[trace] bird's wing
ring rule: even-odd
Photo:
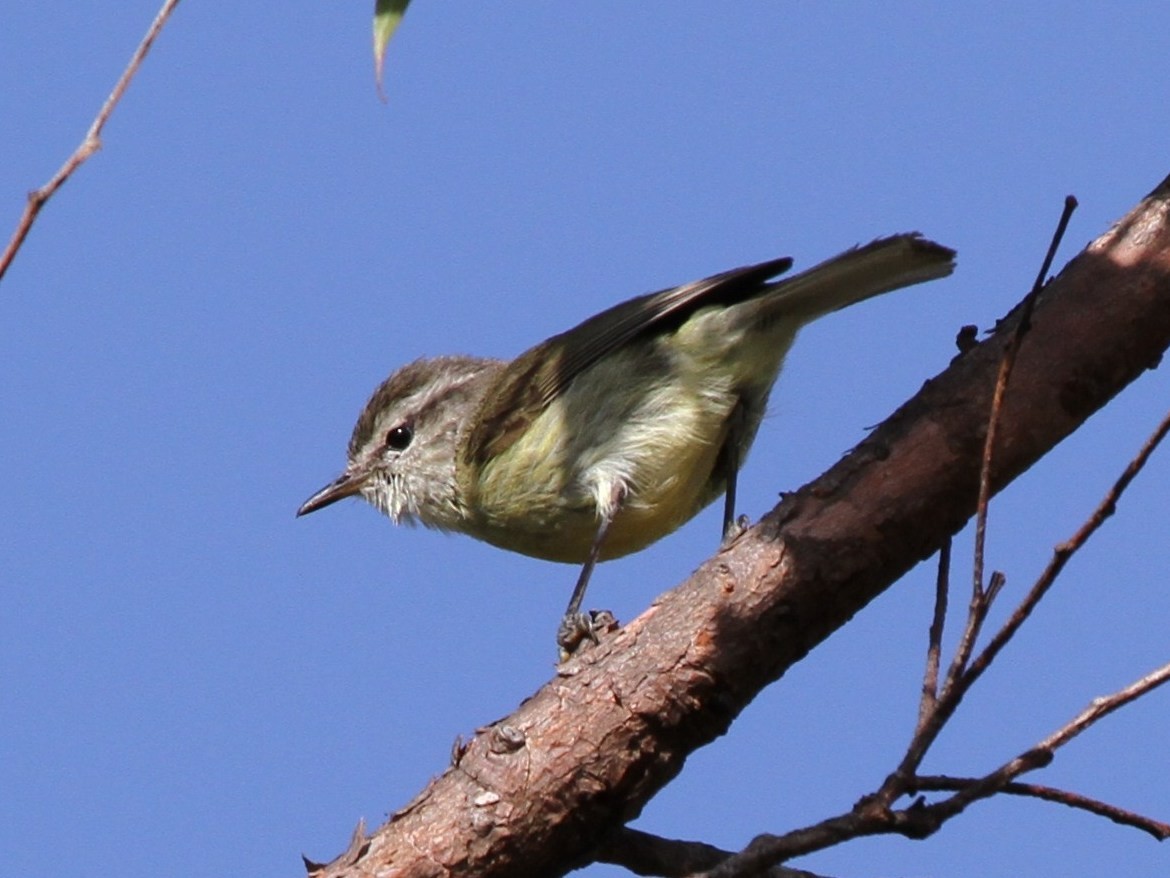
[[[763,293],[765,283],[790,268],[792,259],[784,257],[727,271],[687,284],[625,301],[528,350],[501,371],[497,384],[488,391],[462,447],[463,461],[478,466],[507,450],[539,415],[570,386],[574,379],[611,353],[648,334],[673,331],[701,307],[715,304],[730,305]]]

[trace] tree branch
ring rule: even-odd
[[[769,515],[622,629],[572,661],[509,717],[479,731],[459,760],[367,839],[355,853],[313,874],[359,876],[558,875],[584,864],[678,772],[689,753],[719,736],[755,695],[965,524],[976,509],[982,444],[1000,360],[1020,315],[1013,311],[990,338],[958,358],[825,475],[786,498]],[[1027,342],[1018,354],[993,456],[990,486],[998,492],[1148,368],[1156,366],[1170,342],[1170,177],[1123,221],[1077,256],[1038,297]],[[894,813],[875,807],[867,815],[867,831],[888,833],[890,820],[910,821],[915,809]],[[829,820],[818,829],[817,843],[857,827]]]
[[[897,833],[910,838],[926,838],[974,802],[1005,792],[1038,797],[1101,815],[1115,822],[1139,828],[1160,840],[1170,836],[1170,825],[1078,794],[1015,781],[1023,773],[1047,766],[1054,759],[1056,750],[1095,722],[1170,680],[1170,663],[1154,671],[1116,693],[1094,700],[1086,709],[1035,746],[980,778],[956,778],[941,776],[915,777],[901,768],[887,779],[877,792],[863,797],[849,812],[782,835],[763,834],[754,838],[744,850],[719,862],[702,874],[707,878],[742,878],[756,875],[782,861],[829,847],[837,842],[869,835]],[[918,799],[905,808],[893,809],[890,802],[904,795],[913,795],[923,790],[952,790],[955,794],[932,804]]]
[[[629,827],[618,830],[597,852],[597,861],[621,866],[635,874],[668,878],[680,878],[711,869],[734,854],[704,843],[665,839]],[[761,878],[823,878],[815,873],[781,866],[776,866],[759,873]]]

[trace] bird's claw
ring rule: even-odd
[[[615,629],[618,622],[610,610],[593,610],[587,613],[569,613],[562,618],[556,637],[559,654],[559,661],[563,663],[575,655],[587,640],[596,646],[600,641],[600,635]]]
[[[723,535],[721,543],[721,548],[727,548],[748,530],[751,524],[749,517],[746,515],[740,515],[729,523]]]

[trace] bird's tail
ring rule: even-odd
[[[955,251],[922,237],[917,233],[906,233],[878,239],[867,245],[852,248],[805,271],[775,283],[770,293],[757,300],[762,308],[785,320],[796,319],[803,323],[844,307],[896,289],[947,276],[955,268]]]

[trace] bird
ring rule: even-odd
[[[635,552],[668,535],[723,495],[723,538],[734,533],[737,476],[765,415],[769,395],[800,328],[823,315],[889,291],[950,275],[955,265],[955,251],[912,232],[855,247],[790,277],[778,279],[794,262],[787,256],[732,269],[683,285],[632,298],[538,344],[510,361],[457,354],[419,359],[398,369],[376,388],[353,427],[344,473],[306,500],[296,512],[300,517],[351,496],[360,496],[396,522],[466,534],[505,549],[548,560],[582,565],[556,638],[563,658],[595,638],[596,616],[579,612],[595,564]]]

